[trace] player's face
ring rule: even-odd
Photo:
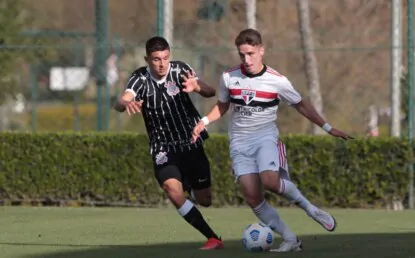
[[[238,52],[241,59],[243,65],[248,73],[255,74],[260,72],[263,68],[263,60],[264,50],[263,46],[252,46],[247,44],[243,44],[238,47]]]
[[[170,55],[170,50],[166,50],[162,51],[158,51],[152,52],[149,56],[145,57],[146,62],[147,62],[152,75],[158,79],[160,79],[167,75],[169,67]]]

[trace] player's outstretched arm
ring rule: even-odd
[[[199,122],[194,128],[192,134],[192,141],[194,144],[200,135],[200,133],[204,130],[207,125],[217,120],[225,114],[229,108],[230,104],[230,102],[224,102],[218,101],[213,107],[211,111],[209,112],[207,116],[203,117]]]
[[[181,76],[183,80],[182,87],[183,85],[183,91],[187,93],[195,92],[199,93],[202,97],[209,98],[215,96],[216,92],[216,90],[205,82],[196,77],[194,73],[191,71],[187,71],[185,74],[181,75]]]
[[[211,86],[205,82],[199,79],[197,82],[199,86],[198,92],[196,89],[196,92],[200,94],[202,96],[206,98],[210,98],[215,96],[216,94],[216,89]]]
[[[346,140],[348,139],[352,139],[354,138],[344,132],[332,127],[332,126],[325,121],[316,110],[312,104],[307,100],[302,100],[298,103],[292,105],[297,111],[312,122],[323,128],[326,132],[333,136],[342,138]]]
[[[143,76],[139,72],[135,71],[131,76],[128,82],[125,90],[119,97],[113,107],[116,111],[121,112],[127,111],[128,115],[129,115],[141,112],[141,108],[143,101],[136,101],[136,97],[142,98],[142,92],[145,84],[143,80]]]
[[[126,106],[125,104],[132,101],[134,98],[134,96],[132,92],[126,91],[127,92],[123,92],[119,97],[113,107],[114,107],[115,110],[119,112],[123,112],[126,110]]]
[[[214,105],[212,109],[208,114],[208,115],[203,118],[202,117],[201,123],[203,120],[208,123],[204,123],[205,126],[209,125],[208,124],[213,122],[217,120],[223,116],[228,110],[230,105],[230,102],[222,102],[218,100],[216,104]]]
[[[129,115],[141,112],[141,108],[143,101],[134,101],[135,97],[133,93],[130,91],[125,91],[118,99],[116,103],[114,104],[114,108],[116,111],[121,112],[127,111]]]

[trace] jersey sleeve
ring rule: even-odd
[[[278,92],[279,94],[279,98],[284,102],[290,105],[299,104],[297,103],[301,102],[302,98],[300,94],[293,86],[290,81],[286,78],[285,77],[282,81],[278,83],[280,87],[279,88]]]
[[[128,92],[130,92],[135,95],[134,96],[136,99],[141,100],[143,97],[143,93],[145,82],[145,78],[143,78],[143,76],[136,72],[134,72],[131,76],[127,83],[125,91]]]
[[[218,100],[223,103],[226,103],[230,101],[230,97],[229,90],[226,77],[225,76],[225,72],[221,77],[220,79],[219,92]]]

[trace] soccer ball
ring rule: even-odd
[[[274,236],[273,232],[270,227],[267,226],[262,223],[254,223],[247,226],[243,234],[242,240],[242,244],[247,251],[254,252],[264,252],[269,251],[273,244],[274,240]]]

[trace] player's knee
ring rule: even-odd
[[[258,205],[262,203],[263,199],[263,197],[259,196],[249,196],[245,197],[245,200],[248,205],[252,208],[254,208],[258,206]]]
[[[238,178],[239,183],[246,203],[252,208],[256,207],[263,201],[262,187],[260,179],[257,174],[246,174],[248,175],[243,175],[239,177]]]
[[[163,189],[168,196],[168,197],[171,201],[176,207],[180,207],[185,202],[185,198],[183,190],[181,183],[177,180],[173,179],[169,179],[164,182],[162,186]]]
[[[180,201],[185,199],[185,197],[183,193],[175,189],[165,189],[165,191],[167,194],[170,200],[175,201],[175,202],[180,203]]]
[[[263,197],[261,192],[253,191],[247,191],[244,193],[245,201],[251,208],[257,207],[263,200]]]
[[[211,198],[207,197],[203,197],[203,198],[196,199],[198,204],[204,207],[210,207],[212,205],[212,201]]]
[[[205,189],[203,190],[197,191],[193,191],[194,195],[194,198],[198,204],[204,207],[210,207],[212,203],[212,198],[210,189]]]

